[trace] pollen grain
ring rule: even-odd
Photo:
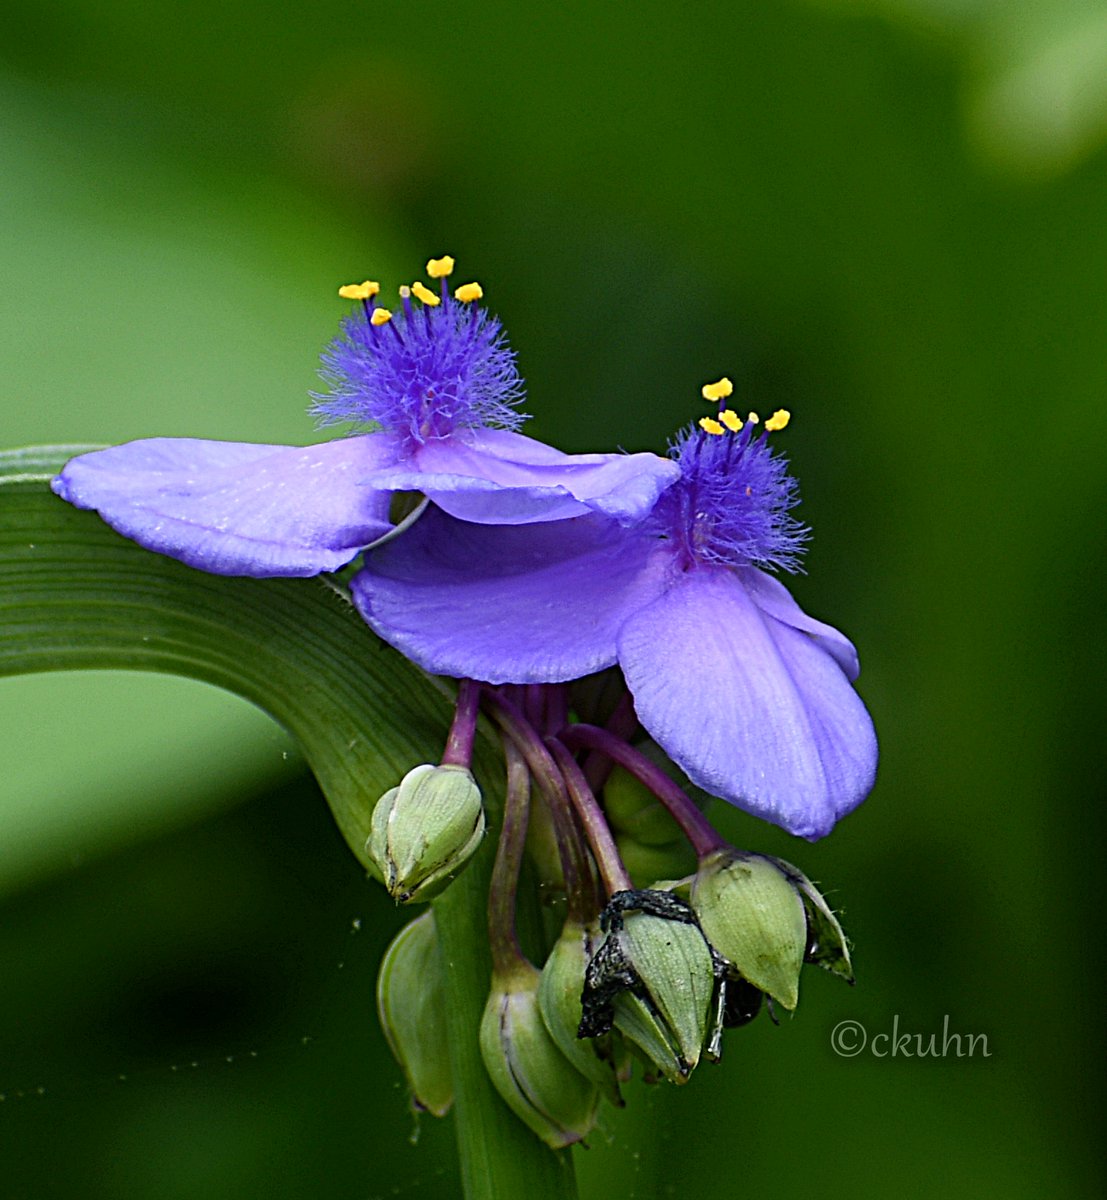
[[[733,393],[733,384],[729,378],[724,377],[715,382],[702,386],[701,393],[704,399],[713,402],[724,400]]]
[[[339,296],[344,299],[367,300],[377,295],[381,289],[378,282],[367,280],[359,284],[350,284],[340,287],[338,291]]]
[[[417,281],[411,285],[411,292],[425,305],[432,307],[439,305],[442,299],[434,293],[423,284]]]
[[[734,410],[726,409],[719,412],[719,421],[728,429],[732,432],[737,432],[741,430],[743,426],[743,422]]]

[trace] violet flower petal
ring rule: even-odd
[[[148,548],[214,574],[253,576],[308,576],[338,569],[388,529],[388,495],[363,485],[370,469],[395,459],[395,440],[388,435],[372,434],[302,447],[163,438],[141,440],[85,454],[71,460],[52,484],[55,493],[80,508],[96,510],[112,528]]]
[[[737,574],[725,569],[700,567],[687,572],[670,590],[627,620],[619,636],[619,658],[642,725],[695,784],[753,814],[777,824],[793,834],[813,840],[827,834],[838,819],[862,801],[873,785],[878,750],[870,717],[837,661],[807,634],[764,613]]]
[[[755,567],[737,568],[737,573],[753,600],[764,613],[813,637],[820,646],[836,660],[851,682],[858,678],[860,669],[857,651],[852,642],[836,629],[811,617],[802,610],[781,581]]]
[[[523,435],[506,430],[464,429],[447,438],[428,441],[406,462],[376,474],[373,485],[388,489],[421,491],[451,516],[474,523],[507,525],[564,520],[596,511],[628,525],[650,512],[660,493],[680,476],[677,464],[651,453],[569,455]]]
[[[496,683],[556,682],[575,679],[615,663],[616,635],[627,614],[653,599],[663,587],[669,556],[655,554],[656,540],[637,535],[596,516],[533,525],[495,527],[461,522],[432,507],[407,533],[368,556],[366,567],[350,581],[354,601],[365,620],[379,635],[429,672]]]

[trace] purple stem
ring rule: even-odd
[[[546,721],[543,732],[550,733],[555,733],[567,724],[569,719],[569,697],[567,685],[561,684],[544,685],[546,700]]]
[[[609,897],[619,891],[633,890],[634,885],[623,863],[603,813],[590,788],[581,769],[568,749],[555,738],[549,738],[546,743],[560,770],[598,866]]]
[[[522,687],[523,699],[522,707],[526,719],[536,731],[545,731],[545,701],[543,684],[529,684]]]
[[[629,742],[638,729],[639,725],[631,693],[626,688],[604,726],[607,731],[624,742]],[[593,793],[598,793],[607,781],[615,765],[614,761],[608,756],[600,752],[593,752],[586,757],[583,766],[585,776]],[[564,724],[554,727],[554,733],[563,728]]]
[[[518,884],[529,819],[530,777],[525,761],[510,741],[504,745],[507,778],[503,820],[489,887],[488,902],[488,920],[489,938],[494,974],[507,975],[525,959],[517,939],[514,914]]]
[[[568,746],[574,749],[586,749],[602,752],[633,775],[657,797],[674,818],[700,858],[724,848],[727,844],[687,795],[669,776],[636,749],[604,729],[586,724],[574,724],[565,729],[557,736]]]
[[[594,876],[573,813],[573,806],[562,775],[548,749],[517,707],[501,695],[486,688],[482,695],[495,721],[521,753],[533,778],[546,798],[554,824],[559,856],[565,883],[569,916],[583,924],[594,918],[600,906],[595,891]]]
[[[441,760],[441,765],[459,765],[468,768],[471,764],[480,699],[480,684],[468,679],[462,679],[459,684],[454,716]]]

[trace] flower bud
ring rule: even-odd
[[[389,946],[382,960],[377,985],[377,1010],[385,1037],[406,1078],[415,1106],[440,1117],[446,1114],[453,1102],[453,1089],[447,1042],[445,981],[439,956],[433,913],[429,910],[400,930]]]
[[[681,830],[667,809],[645,785],[622,767],[616,766],[603,788],[603,803],[610,827],[614,833],[628,835],[637,841],[647,845],[660,845],[673,842],[681,837]]]
[[[698,1062],[708,1033],[709,1014],[717,990],[713,956],[689,906],[668,892],[646,891],[617,893],[604,915],[609,925],[607,936],[589,965],[582,1005],[581,1036],[596,1036],[614,1025],[637,1051],[673,1083],[684,1083]]]
[[[486,1005],[480,1028],[480,1052],[495,1088],[514,1113],[551,1148],[561,1148],[583,1139],[595,1125],[600,1091],[573,1066],[554,1042],[540,1014],[538,1000],[539,973],[533,967],[520,965],[509,979],[496,981]]]
[[[468,768],[456,765],[436,766],[425,764],[409,770],[398,787],[385,792],[374,809],[366,849],[390,894],[400,903],[430,899],[442,891],[478,847],[486,827],[480,792]]]
[[[793,881],[773,859],[730,851],[712,855],[702,863],[692,883],[691,902],[708,942],[737,970],[741,977],[791,1010],[797,1005],[799,976],[807,943],[807,922],[804,905]]]
[[[785,873],[798,891],[805,910],[807,922],[807,943],[804,961],[816,964],[853,984],[854,978],[847,939],[838,920],[824,898],[811,881],[792,864],[773,858],[773,862]]]
[[[613,1038],[610,1034],[584,1040],[577,1036],[582,1016],[581,998],[588,963],[601,936],[597,928],[591,928],[568,921],[542,969],[538,993],[539,1008],[549,1033],[560,1050],[579,1072],[597,1086],[608,1101],[620,1108],[624,1103],[619,1090]]]
[[[673,842],[660,845],[644,844],[625,834],[615,834],[615,841],[621,859],[635,884],[642,887],[652,887],[658,880],[682,877],[696,870],[696,857],[687,840],[682,837]]]

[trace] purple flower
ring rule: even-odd
[[[641,725],[703,789],[807,839],[818,839],[867,795],[874,781],[878,748],[869,714],[851,685],[859,672],[856,651],[842,633],[803,614],[784,586],[761,568],[795,569],[807,532],[790,514],[798,496],[785,461],[770,450],[766,437],[728,410],[679,435],[670,451],[681,472],[644,521],[628,529],[600,515],[514,528],[478,526],[433,509],[407,534],[370,555],[352,584],[356,604],[375,631],[428,671],[498,683],[570,681],[618,662],[630,688]],[[784,426],[788,415],[780,412],[764,424],[769,431]]]
[[[570,456],[518,433],[523,385],[499,321],[478,305],[483,291],[475,282],[447,291],[453,260],[447,257],[427,263],[428,275],[441,281],[438,295],[420,282],[401,289],[401,311],[395,315],[376,303],[380,285],[369,281],[339,289],[344,297],[361,301],[323,357],[323,373],[332,393],[316,399],[315,411],[322,425],[351,422],[366,432],[305,448],[155,437],[79,456],[69,462],[51,486],[57,494],[77,507],[96,510],[113,528],[146,547],[211,573],[254,576],[305,576],[338,569],[390,529],[389,502],[393,491],[421,491],[443,510],[469,522],[505,524],[559,521],[595,511],[622,523],[640,518],[677,474],[672,464],[652,454]]]

